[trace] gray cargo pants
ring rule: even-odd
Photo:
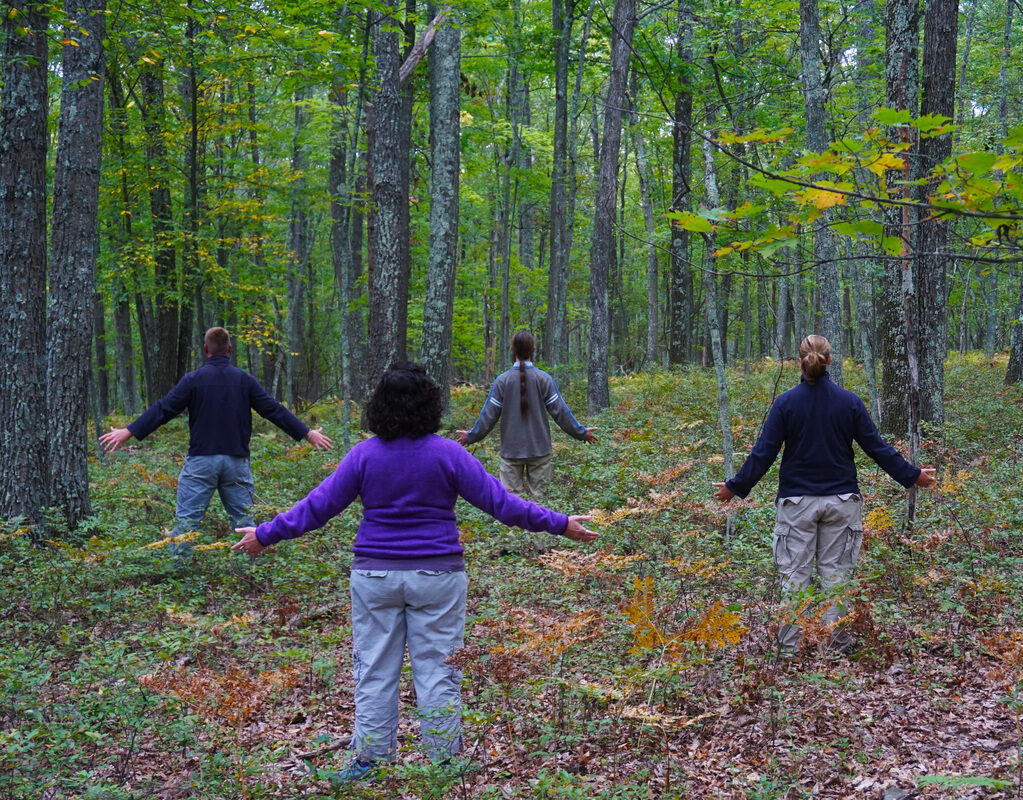
[[[862,499],[856,493],[831,496],[805,496],[780,498],[776,504],[777,513],[773,547],[775,563],[780,574],[783,592],[795,606],[799,603],[798,595],[810,586],[815,561],[821,589],[836,593],[851,576],[856,565],[862,542]],[[840,647],[852,643],[852,635],[836,626],[845,613],[841,602],[835,602],[825,612],[824,621],[832,627],[831,645]],[[796,650],[800,644],[802,633],[796,619],[792,616],[791,621],[781,624],[778,634],[779,645],[785,650]]]
[[[444,661],[464,644],[467,580],[465,571],[393,570],[352,570],[350,581],[353,640],[353,670],[355,686],[355,726],[352,747],[361,761],[393,760],[396,756],[399,712],[399,682],[407,643],[410,658],[422,737],[427,754],[440,761],[458,753],[462,747],[460,701],[462,672]]]

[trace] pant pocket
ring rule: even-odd
[[[352,573],[363,578],[378,579],[386,578],[388,574],[388,570],[353,569]]]
[[[851,571],[855,566],[858,560],[862,544],[863,533],[862,522],[851,523],[846,530],[846,540],[843,552],[841,567],[845,570]]]
[[[789,541],[790,526],[786,524],[776,524],[773,536],[773,552],[775,567],[783,574],[791,567],[792,559]]]

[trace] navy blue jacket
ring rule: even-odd
[[[151,406],[127,427],[134,437],[140,440],[187,409],[189,413],[190,441],[188,455],[213,455],[248,456],[252,425],[251,410],[254,410],[297,440],[301,440],[310,429],[286,408],[269,395],[252,375],[232,365],[228,356],[211,356],[203,367],[186,374],[169,393]]]
[[[770,411],[760,436],[739,472],[725,484],[736,495],[745,498],[774,462],[784,444],[777,497],[822,496],[859,493],[852,445],[854,441],[895,480],[905,487],[912,486],[922,471],[904,459],[894,448],[883,441],[859,396],[835,385],[826,373],[813,384],[803,380],[799,385],[777,397]]]

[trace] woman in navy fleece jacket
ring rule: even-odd
[[[353,447],[335,471],[292,509],[255,528],[238,528],[243,537],[233,548],[255,556],[271,545],[320,527],[360,497],[364,515],[355,538],[351,582],[355,706],[354,759],[341,778],[348,781],[367,779],[378,762],[394,760],[397,748],[399,678],[406,644],[410,655],[424,745],[431,756],[444,761],[461,749],[460,672],[445,660],[463,645],[467,580],[454,509],[459,496],[506,524],[587,543],[598,535],[579,524],[589,516],[566,516],[512,495],[456,442],[437,436],[442,413],[440,390],[420,365],[405,363],[393,366],[382,377],[367,407],[367,421],[376,436]]]
[[[915,484],[924,487],[934,484],[933,469],[922,469],[911,464],[881,438],[860,397],[832,383],[826,370],[831,361],[830,344],[824,336],[812,335],[803,339],[798,350],[803,379],[798,386],[776,397],[758,440],[737,475],[718,486],[715,497],[724,503],[737,495],[744,499],[772,465],[784,444],[776,504],[777,512],[774,536],[774,554],[784,593],[804,592],[809,585],[815,563],[823,589],[833,591],[848,579],[855,568],[862,540],[862,504],[852,446],[854,441],[897,482],[907,488]],[[837,624],[844,614],[840,602],[828,608],[823,619],[831,626],[831,647],[847,653],[856,647],[852,635]],[[791,655],[798,649],[802,636],[798,624],[784,624],[779,627],[778,641],[784,655]]]

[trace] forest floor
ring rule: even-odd
[[[927,435],[919,461],[939,467],[939,487],[919,495],[916,522],[904,526],[905,492],[858,453],[865,510],[864,549],[856,579],[843,593],[863,649],[853,657],[828,654],[821,615],[830,598],[806,597],[807,640],[796,661],[779,660],[772,635],[785,614],[770,554],[776,467],[746,500],[723,507],[711,499],[711,481],[724,479],[713,375],[701,370],[640,374],[613,381],[611,410],[594,419],[601,442],[588,448],[555,431],[556,478],[547,505],[572,513],[594,512],[600,539],[586,546],[505,528],[468,506],[458,508],[470,579],[467,645],[457,658],[464,671],[465,762],[456,768],[431,766],[418,748],[410,674],[405,673],[399,758],[374,785],[339,788],[331,779],[345,765],[353,714],[347,577],[357,506],[318,532],[279,546],[254,561],[227,548],[235,539],[215,499],[192,560],[178,565],[164,545],[188,432],[179,421],[91,469],[95,517],[71,535],[54,522],[44,538],[11,521],[0,533],[0,800],[236,798],[936,798],[1023,796],[1023,630],[1019,625],[1023,578],[1021,463],[1023,451],[1023,391],[1003,388],[1004,360],[969,356],[947,364],[946,427]],[[252,444],[260,520],[290,506],[324,477],[341,456],[294,443],[260,421]],[[796,367],[769,362],[729,372],[736,448],[748,453],[773,396],[798,381]],[[471,425],[486,388],[457,388],[448,434]],[[341,405],[322,402],[302,415],[341,442]],[[474,449],[492,472],[498,467],[496,435]],[[863,372],[847,362],[847,386],[866,396]],[[585,407],[581,381],[565,391],[573,409]]]

